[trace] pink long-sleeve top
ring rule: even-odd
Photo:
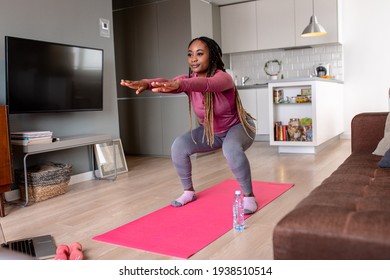
[[[188,75],[180,75],[171,80],[180,80],[180,85],[178,89],[171,93],[178,93],[185,92],[189,97],[195,114],[201,124],[204,124],[204,99],[203,92],[213,92],[214,94],[213,106],[214,112],[214,134],[220,134],[226,132],[234,125],[240,122],[235,101],[235,85],[230,75],[222,70],[217,70],[213,77],[198,77],[194,73],[189,79]],[[153,81],[163,82],[168,80],[159,78],[157,79],[147,79],[149,84]]]

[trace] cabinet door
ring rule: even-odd
[[[257,49],[256,28],[256,2],[246,2],[239,4],[222,6],[220,10],[221,20],[221,33],[222,49],[223,53],[232,53],[237,52],[252,51]]]
[[[137,98],[126,99],[118,101],[118,108],[120,123],[120,133],[124,150],[126,154],[158,155],[162,155],[162,131],[161,108],[161,97],[139,97]]]
[[[257,134],[260,135],[268,135],[269,133],[269,101],[268,88],[260,88],[262,89],[257,89]]]
[[[263,0],[256,2],[257,14],[257,45],[259,50],[279,48],[290,47],[295,46],[295,35],[294,0]]]
[[[144,5],[116,11],[113,15],[115,46],[116,68],[116,72],[118,80],[122,79],[137,80],[145,78],[149,78],[160,77],[159,70],[158,34],[157,23],[157,5]],[[133,90],[120,86],[118,82],[117,87],[117,97],[128,97],[130,96],[138,97]],[[152,95],[152,92],[144,92],[142,96]]]
[[[329,43],[340,43],[341,41],[339,30],[339,5],[338,0],[314,0],[314,6],[315,10],[314,12],[317,18],[319,23],[323,26],[328,33],[323,36],[307,38],[301,37],[301,33],[309,23],[311,17],[313,13],[313,4],[312,0],[295,0],[295,17],[296,25],[295,23],[296,31],[296,45],[299,46],[311,45]]]
[[[216,37],[217,34],[214,34],[214,30],[213,11],[214,7],[206,2],[195,0],[190,0],[191,10],[191,30],[192,38],[198,38],[196,37],[206,36],[218,41]],[[218,23],[220,20],[218,15],[218,17]]]
[[[158,10],[157,19],[158,38],[159,76],[169,79],[184,73],[188,73],[187,54],[188,45],[191,39],[191,22],[190,5],[189,1],[177,0],[170,0],[168,1],[161,1],[157,3]]]
[[[256,89],[240,89],[239,92],[240,98],[242,102],[242,104],[245,110],[252,116],[257,119],[257,93]]]

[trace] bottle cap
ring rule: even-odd
[[[240,190],[236,190],[235,193],[237,195],[241,195],[241,191]]]

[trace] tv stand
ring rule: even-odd
[[[24,155],[23,162],[23,167],[25,182],[25,198],[26,198],[24,206],[27,206],[29,202],[28,195],[28,189],[27,170],[27,159],[30,155],[56,151],[67,149],[75,148],[83,146],[88,146],[91,150],[91,159],[93,167],[93,173],[94,179],[101,180],[105,180],[114,181],[117,177],[115,144],[113,145],[114,161],[114,173],[112,177],[107,178],[97,177],[95,170],[95,162],[93,145],[103,143],[112,142],[113,140],[111,136],[106,134],[89,134],[85,135],[81,135],[64,137],[60,137],[60,140],[51,143],[43,144],[36,144],[21,146],[23,145],[12,145],[16,148],[21,148]]]

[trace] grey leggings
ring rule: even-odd
[[[172,160],[185,191],[193,187],[192,176],[192,168],[190,156],[196,153],[203,153],[217,150],[221,148],[229,166],[235,177],[241,187],[244,194],[247,195],[252,193],[252,183],[250,165],[245,153],[245,151],[252,145],[253,141],[245,132],[241,123],[238,123],[229,129],[226,133],[215,135],[213,147],[209,147],[205,138],[204,144],[202,141],[204,131],[204,127],[200,126],[192,130],[192,136],[197,144],[194,143],[191,137],[191,132],[188,132],[176,138],[171,149]],[[248,129],[248,134],[254,139],[255,134]],[[249,120],[251,124],[254,125],[253,121]]]

